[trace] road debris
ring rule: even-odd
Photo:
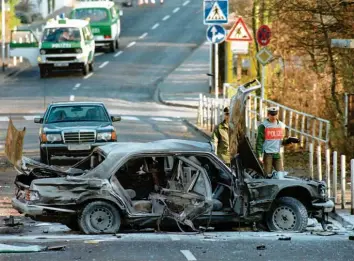
[[[278,240],[286,241],[290,241],[291,239],[291,237],[279,237]]]
[[[258,247],[257,245],[257,250],[265,250],[266,248],[266,246],[264,245],[259,245]]]
[[[14,216],[10,215],[9,217],[5,218],[4,219],[4,225],[7,226],[11,227],[23,225],[23,223],[19,222],[19,219],[15,219]]]
[[[24,253],[35,252],[50,251],[54,251],[65,250],[66,245],[50,246],[50,247],[38,245],[34,245],[20,246],[4,244],[0,244],[0,253]]]
[[[48,249],[45,250],[52,251],[60,251],[58,250],[62,251],[65,250],[66,246],[67,245],[60,245],[56,246],[52,246],[46,248]]]

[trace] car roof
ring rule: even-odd
[[[165,140],[160,140],[142,143],[140,142],[121,142],[111,143],[100,147],[100,149],[106,155],[115,157],[115,155],[123,153],[128,154],[150,153],[171,152],[178,152],[201,151],[211,151],[211,144],[207,142],[202,142],[189,140],[177,139],[163,139]]]
[[[52,19],[48,20],[47,24],[46,24],[44,29],[49,28],[72,28],[70,27],[82,28],[88,25],[89,23],[89,21],[81,19],[73,19],[63,18],[65,19],[61,19],[55,20],[57,19]],[[60,20],[64,20],[67,22],[65,23],[59,23]]]
[[[80,1],[82,2],[77,2],[74,7],[74,9],[81,8],[106,8],[108,9],[114,6],[114,2],[110,1]]]
[[[73,102],[67,101],[69,102],[54,102],[49,105],[52,106],[65,106],[82,105],[99,105],[104,106],[104,103],[100,102]]]

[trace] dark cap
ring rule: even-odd
[[[227,107],[225,107],[223,111],[225,113],[229,113],[229,108]]]

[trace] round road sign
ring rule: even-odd
[[[258,29],[257,34],[257,42],[262,46],[267,46],[269,44],[271,35],[271,31],[269,27],[267,25],[263,25]]]

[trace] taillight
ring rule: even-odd
[[[112,37],[108,35],[104,35],[105,40],[106,39],[110,39]]]

